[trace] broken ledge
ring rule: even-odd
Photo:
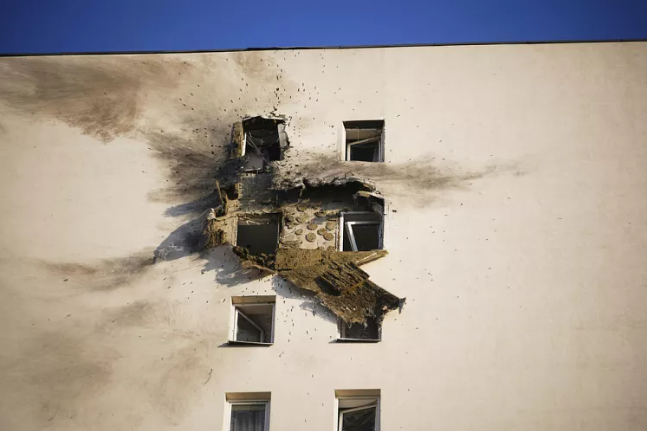
[[[366,324],[368,318],[374,318],[378,321],[382,320],[384,314],[401,306],[402,302],[399,298],[383,289],[368,279],[369,275],[358,267],[389,254],[384,250],[350,252],[316,249],[279,249],[275,255],[251,255],[245,248],[233,247],[234,251],[247,267],[253,267],[281,275],[285,279],[300,288],[314,293],[319,302],[346,323]]]

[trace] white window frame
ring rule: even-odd
[[[350,160],[350,146],[363,142],[359,142],[346,143],[347,137],[347,128],[344,121],[341,130],[341,157],[342,161],[353,162],[353,160]],[[381,133],[379,138],[379,142],[378,161],[369,163],[381,163],[385,162],[385,137],[386,121],[383,119],[379,119],[375,120],[366,120],[369,121],[382,121],[382,128]],[[366,138],[369,139],[374,139],[372,138]]]
[[[380,431],[381,427],[381,423],[380,419],[381,413],[381,396],[344,396],[335,398],[335,426],[334,431],[342,431],[343,420],[341,420],[344,413],[371,408],[375,408],[376,419],[375,422],[375,431]],[[372,404],[350,409],[344,409],[344,411],[340,411],[339,402],[343,400],[370,401],[374,402]]]
[[[226,407],[225,418],[226,418],[224,431],[231,431],[231,425],[232,405],[265,405],[264,431],[269,431],[270,410],[270,406],[271,400],[236,400],[234,401],[226,401]]]
[[[228,343],[233,344],[268,345],[274,344],[275,319],[276,309],[276,301],[250,302],[244,302],[246,301],[254,301],[254,296],[247,297],[238,297],[238,300],[243,302],[233,302],[234,298],[232,298],[232,303],[233,311],[231,314],[229,336]],[[261,331],[262,337],[263,339],[266,332],[248,318],[243,312],[239,310],[239,306],[251,307],[258,306],[271,306],[272,311],[271,316],[272,321],[270,337],[270,342],[257,342],[236,340],[238,317],[239,313],[248,322],[252,324],[256,328]]]
[[[357,224],[362,225],[378,225],[378,249],[382,250],[384,247],[384,216],[374,212],[366,211],[356,211],[352,212],[342,212],[340,215],[340,220],[339,251],[343,251],[344,237],[344,230],[348,229],[349,233],[348,234],[352,250],[345,250],[348,251],[357,251],[357,247],[352,227]],[[345,215],[354,215],[356,214],[377,214],[381,216],[381,221],[355,221],[345,222]]]

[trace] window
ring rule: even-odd
[[[259,392],[257,393],[229,393],[226,397],[227,401],[228,419],[225,424],[225,431],[269,431],[269,418],[270,396],[270,392]]]
[[[368,251],[382,248],[383,224],[383,217],[379,214],[372,212],[349,212],[342,213],[340,226],[341,232],[341,251]]]
[[[240,296],[238,297],[232,297],[232,326],[229,343],[232,344],[248,344],[269,345],[273,343],[273,328],[275,304],[275,296]]]
[[[246,215],[239,217],[238,222],[236,245],[247,249],[250,254],[258,255],[263,254],[274,254],[278,246],[279,232],[279,217],[276,213],[258,216]]]
[[[266,169],[272,161],[277,161],[282,159],[282,151],[287,143],[285,137],[285,125],[282,119],[271,119],[260,117],[255,117],[243,121],[244,145],[243,155],[246,156],[246,162],[243,170],[246,172],[260,172]]]
[[[381,340],[381,325],[373,318],[369,318],[366,325],[356,323],[348,324],[340,319],[338,323],[340,337],[337,341],[348,342],[376,342]]]
[[[344,122],[345,136],[345,160],[350,161],[377,162],[384,162],[384,120],[375,120],[373,121],[348,121]]]
[[[338,414],[336,431],[379,431],[380,427],[379,413],[380,407],[380,390],[345,390],[336,392]]]

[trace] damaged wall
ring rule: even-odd
[[[352,178],[286,189],[277,188],[275,179],[282,176],[282,169],[267,158],[261,136],[272,136],[276,131],[277,121],[256,117],[242,121],[242,134],[240,124],[233,126],[231,161],[238,161],[240,168],[235,183],[227,178],[217,178],[213,193],[216,198],[215,206],[204,213],[202,240],[204,247],[199,251],[207,251],[219,246],[233,246],[244,267],[257,269],[281,276],[299,288],[313,292],[320,303],[346,324],[368,324],[369,319],[381,323],[386,312],[397,308],[402,309],[405,299],[400,299],[368,280],[369,275],[357,267],[387,254],[382,245],[384,209],[384,198],[371,183]],[[375,230],[374,244],[359,248],[354,235],[350,240],[341,227],[343,218],[353,216],[352,212],[372,213],[379,222],[380,228]],[[257,143],[247,148],[246,140],[252,140],[249,124],[254,132],[260,132]],[[254,164],[257,159],[263,159],[260,165]],[[371,259],[364,254],[371,251]],[[272,139],[278,144],[278,135]]]
[[[0,428],[10,430],[211,430],[223,427],[224,392],[272,391],[271,430],[332,430],[335,389],[381,389],[381,429],[459,429],[466,430],[531,429],[643,430],[647,424],[645,288],[647,157],[644,147],[647,107],[647,43],[473,46],[148,55],[0,58],[0,201],[0,326]],[[313,250],[340,241],[317,206],[304,210],[306,220],[290,219],[283,241],[305,238],[308,221],[336,235],[331,241],[318,233],[314,244],[303,239],[296,266],[292,247],[276,257],[282,278],[243,266],[238,256],[225,246],[204,253],[203,214],[218,205],[214,181],[229,176],[240,182],[240,197],[227,203],[230,212],[280,210],[258,190],[321,186],[354,178],[369,179],[385,197],[384,247],[389,254],[364,265],[336,260],[334,251]],[[336,296],[317,298],[321,285],[299,290],[316,279],[337,290],[370,283],[407,302],[403,309],[385,314],[380,344],[338,344],[336,316],[320,304]],[[233,124],[257,115],[285,118],[289,149],[276,165],[281,174],[254,179],[236,174],[241,166],[230,163]],[[247,348],[227,346],[232,295],[276,295],[275,343],[271,347]],[[343,121],[385,119],[385,163],[341,163]],[[325,260],[337,270],[312,277],[309,259]],[[330,202],[333,214],[345,205]]]

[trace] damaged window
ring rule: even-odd
[[[355,323],[349,324],[340,319],[338,324],[339,328],[339,334],[340,336],[339,341],[357,342],[373,342],[381,340],[381,327],[375,318],[367,318],[366,324]]]
[[[376,120],[374,121],[348,121],[344,122],[345,136],[345,160],[350,161],[377,162],[384,162],[384,120]]]
[[[270,119],[262,117],[253,117],[242,122],[244,138],[243,152],[242,155],[246,157],[246,162],[243,169],[246,172],[260,172],[266,170],[272,161],[282,160],[282,154],[283,148],[287,145],[285,135],[285,125],[282,119]]]
[[[275,302],[275,297],[252,296],[250,297],[232,297],[233,313],[233,317],[232,330],[230,342],[246,343],[267,344],[273,343],[273,329]]]
[[[270,404],[269,393],[241,393],[239,394],[227,394],[227,404],[230,419],[227,424],[226,431],[269,431],[269,408]]]
[[[243,215],[238,218],[236,245],[247,249],[249,253],[255,255],[275,253],[278,247],[280,218],[278,214],[268,214],[266,215]]]
[[[342,213],[340,227],[342,240],[341,251],[369,251],[378,249],[382,249],[383,221],[383,217],[379,214],[372,212],[349,212]]]
[[[349,395],[345,396],[338,396],[338,422],[337,431],[379,431],[379,409],[380,399],[379,395],[373,396],[358,395],[358,396]],[[336,391],[339,392],[350,393],[357,392],[359,393],[366,392],[372,393],[376,391]]]

